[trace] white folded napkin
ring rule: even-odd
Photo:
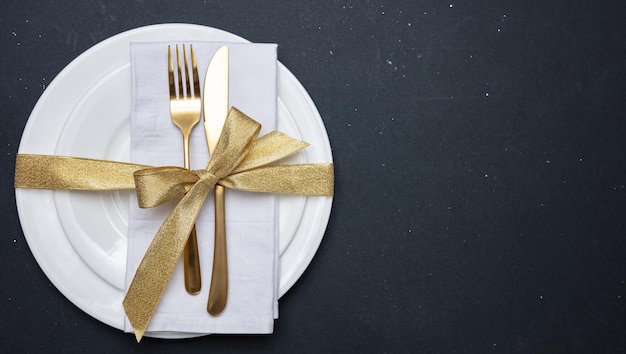
[[[272,333],[274,319],[278,317],[278,251],[276,213],[276,197],[270,194],[241,192],[226,190],[226,222],[229,280],[228,302],[225,309],[217,318],[208,314],[206,308],[212,269],[214,233],[214,205],[212,192],[208,197],[196,223],[201,262],[202,290],[198,295],[190,295],[185,291],[182,262],[178,264],[152,319],[147,329],[147,334],[166,331],[196,333]],[[131,43],[132,99],[131,136],[131,162],[156,166],[183,166],[182,132],[171,122],[167,66],[167,45],[177,43]],[[234,106],[262,124],[261,136],[276,128],[276,44],[217,43],[213,42],[185,42],[187,48],[192,43],[195,52],[202,90],[207,67],[212,56],[220,45],[227,44],[230,48],[229,106]],[[128,287],[143,256],[154,235],[177,201],[149,209],[139,209],[135,199],[131,197],[126,283]],[[205,169],[209,157],[202,119],[191,134],[191,169]],[[133,332],[130,323],[125,318],[125,332]]]

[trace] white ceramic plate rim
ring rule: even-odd
[[[248,42],[247,40],[227,32],[205,26],[185,24],[163,24],[143,27],[118,34],[94,46],[75,59],[52,81],[35,106],[25,128],[18,153],[53,154],[65,121],[84,93],[104,76],[113,70],[129,62],[128,45],[131,41],[155,41],[180,40]],[[121,304],[124,293],[100,277],[86,264],[70,243],[59,220],[59,211],[55,208],[54,191],[16,189],[16,200],[18,212],[25,237],[37,262],[53,284],[74,304],[93,317],[115,328],[123,329],[123,310]],[[313,147],[304,152],[307,162],[332,162],[332,155],[326,131],[320,116],[309,95],[296,78],[279,62],[278,73],[278,84],[279,110],[291,115],[296,122],[302,139],[313,143]],[[305,209],[294,239],[298,239],[298,247],[288,245],[280,259],[280,279],[279,296],[284,295],[293,285],[308,266],[321,242],[329,219],[332,201],[330,197],[307,197]],[[156,336],[169,337],[186,337],[190,334],[164,334]]]

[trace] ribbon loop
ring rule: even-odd
[[[179,198],[186,194],[189,190],[199,179],[195,173],[184,168],[168,166],[169,167],[161,167],[149,168],[137,171],[134,175],[138,204],[140,208],[148,208],[155,207],[174,199]]]
[[[234,107],[232,107],[224,124],[222,132],[218,141],[213,155],[210,160],[206,169],[215,175],[220,179],[230,174],[244,159],[248,153],[252,143],[259,133],[261,125]]]

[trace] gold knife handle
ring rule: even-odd
[[[227,301],[228,287],[228,275],[227,252],[226,241],[225,218],[225,188],[220,185],[215,185],[215,237],[214,254],[212,275],[209,296],[207,306],[207,311],[214,316],[219,315],[225,307]]]
[[[190,294],[194,295],[199,293],[201,289],[201,284],[200,261],[198,252],[196,228],[194,224],[184,250],[184,275],[186,291]]]

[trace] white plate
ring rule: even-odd
[[[143,27],[125,32],[101,42],[78,57],[57,76],[42,95],[32,112],[23,134],[18,153],[55,154],[129,161],[130,131],[130,86],[129,43],[135,41],[194,41],[249,42],[241,37],[209,27],[185,24],[166,24]],[[123,329],[123,310],[121,304],[124,294],[124,281],[129,192],[76,192],[16,189],[17,207],[24,234],[36,260],[53,284],[71,301],[88,314],[113,327]],[[330,214],[332,197],[279,196],[280,279],[279,290],[280,297],[298,280],[312,259],[323,237]],[[325,128],[317,110],[306,91],[298,81],[283,65],[278,63],[278,129],[312,144],[289,162],[309,163],[332,162],[332,155]],[[170,334],[163,337],[185,337],[185,334]]]

